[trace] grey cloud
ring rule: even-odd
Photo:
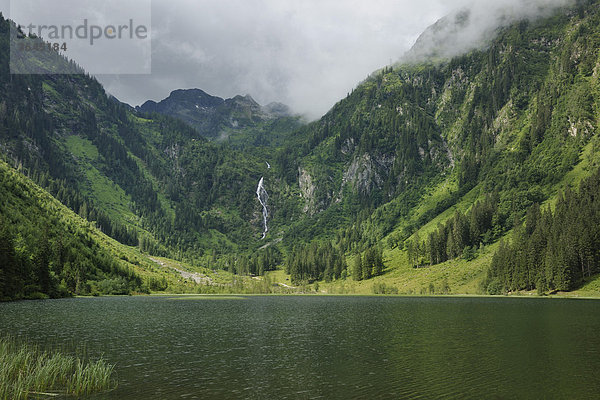
[[[172,89],[196,87],[222,97],[250,94],[262,104],[277,101],[288,104],[296,111],[316,118],[324,113],[371,72],[395,60],[409,48],[423,29],[451,10],[454,5],[440,0],[425,0],[416,6],[414,2],[391,0],[360,1],[306,0],[300,1],[264,0],[211,0],[195,1],[178,0],[167,3],[155,1],[153,12],[153,73],[151,77],[128,76],[112,77],[104,76],[98,77],[116,97],[133,104],[139,104],[148,99],[159,100],[167,96]]]
[[[411,50],[402,58],[401,62],[411,62],[434,58],[446,58],[466,52],[470,50],[484,46],[494,37],[498,29],[509,24],[519,20],[531,20],[546,16],[560,8],[573,4],[575,0],[531,0],[527,1],[515,0],[503,0],[492,2],[481,1],[468,4],[438,21],[421,35]]]
[[[540,5],[555,6],[568,0],[483,0],[472,3],[468,0],[422,0],[418,2],[405,0],[179,0],[153,0],[153,44],[152,75],[97,76],[110,93],[135,106],[149,99],[162,100],[173,90],[183,88],[199,88],[221,97],[250,94],[263,105],[276,100],[287,104],[297,111],[316,119],[372,72],[400,58],[427,27],[455,10],[470,7],[474,16],[466,29],[455,38],[452,52],[467,49],[491,28],[498,26],[500,9],[508,9],[507,15],[537,16]],[[123,54],[123,62],[127,62],[127,55]],[[427,42],[422,36],[421,46]],[[0,0],[1,7],[6,0]]]

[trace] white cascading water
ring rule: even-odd
[[[265,239],[268,231],[268,226],[267,222],[268,216],[268,207],[267,209],[268,194],[264,186],[264,177],[262,177],[259,182],[256,194],[257,194],[258,199],[263,208],[263,218],[264,228],[263,235],[261,240]]]

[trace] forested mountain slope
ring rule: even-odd
[[[595,171],[598,159],[596,137],[598,122],[600,58],[599,5],[594,1],[581,1],[575,6],[559,10],[547,18],[521,21],[500,29],[496,37],[482,48],[454,58],[399,65],[377,72],[339,103],[322,119],[306,128],[309,139],[303,147],[292,149],[281,155],[282,170],[289,182],[299,172],[306,210],[319,216],[321,224],[326,227],[329,221],[348,221],[350,227],[338,231],[336,241],[346,251],[357,252],[376,244],[389,248],[390,265],[411,253],[406,262],[416,266],[433,265],[463,258],[477,258],[479,247],[496,242],[520,224],[528,209],[554,198],[560,189],[577,184],[581,178]],[[531,262],[532,276],[526,284],[501,286],[504,291],[535,288],[544,255],[539,253]],[[581,284],[583,278],[581,273],[566,286],[571,288]],[[294,235],[301,238],[307,230],[302,226]]]
[[[57,76],[10,76],[5,34],[0,37],[0,145],[5,159],[19,167],[64,204],[114,238],[127,245],[138,245],[143,252],[192,261],[242,274],[261,274],[283,265],[296,285],[323,280],[342,286],[349,282],[393,282],[396,291],[407,292],[395,277],[402,275],[426,281],[428,274],[461,272],[461,279],[494,293],[529,289],[554,290],[574,289],[599,271],[595,239],[573,245],[573,257],[547,243],[538,245],[526,263],[511,259],[507,270],[508,252],[522,252],[506,243],[512,238],[530,242],[521,233],[534,234],[537,228],[522,228],[526,215],[537,215],[535,227],[559,226],[549,220],[569,221],[561,212],[538,211],[556,203],[561,192],[570,204],[595,204],[586,188],[575,201],[566,189],[593,175],[598,167],[597,139],[600,99],[600,11],[598,1],[578,1],[574,7],[559,9],[548,17],[519,21],[503,27],[478,49],[453,58],[422,59],[385,68],[375,73],[316,122],[290,129],[290,124],[267,126],[263,131],[229,142],[209,142],[187,123],[156,113],[140,113],[109,98],[97,81],[85,75]],[[267,193],[268,233],[263,241],[263,207],[256,194],[261,180]],[[181,97],[202,97],[220,103],[204,93],[181,91]],[[443,287],[451,291],[462,286],[450,279]],[[246,140],[272,134],[277,140]],[[0,28],[5,33],[10,25],[3,19]],[[461,24],[468,23],[469,13],[462,15]],[[590,180],[585,187],[598,187]]]
[[[82,219],[17,171],[0,160],[0,256],[0,299],[34,298],[47,296],[58,297],[73,293],[82,294],[100,293],[109,294],[126,294],[136,291],[148,290],[139,274],[143,268],[141,260],[124,252],[122,247],[102,234],[91,224]]]
[[[33,179],[71,209],[90,221],[97,222],[102,231],[125,244],[138,246],[154,254],[201,258],[204,254],[235,252],[258,245],[262,228],[259,216],[261,211],[255,193],[258,182],[267,169],[264,161],[232,150],[228,147],[209,143],[197,132],[182,122],[155,114],[151,119],[139,117],[128,107],[110,98],[95,79],[85,75],[10,75],[8,65],[8,40],[9,22],[3,19],[0,24],[0,147],[6,160],[16,166],[21,165]]]
[[[23,174],[23,169],[16,170],[0,160],[0,300],[37,299],[64,297],[75,295],[116,295],[147,294],[153,292],[184,293],[268,293],[276,290],[268,284],[228,273],[142,254],[138,248],[124,245],[100,232],[97,222],[88,222],[62,204]]]

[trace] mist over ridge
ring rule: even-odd
[[[441,59],[450,58],[484,46],[496,36],[498,29],[504,27],[520,20],[534,20],[547,17],[561,8],[575,4],[575,0],[503,0],[499,1],[475,1],[457,9],[445,16],[429,27],[421,34],[411,49],[400,59],[400,63],[407,62],[411,63],[432,59]]]

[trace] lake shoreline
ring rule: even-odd
[[[600,294],[596,296],[566,295],[558,295],[558,294],[542,296],[533,294],[531,295],[519,295],[515,294],[511,295],[487,295],[465,294],[433,295],[413,295],[395,294],[391,295],[381,294],[343,294],[321,293],[299,293],[283,294],[279,293],[263,294],[237,294],[233,293],[229,294],[205,294],[183,293],[179,294],[175,293],[153,293],[149,294],[126,296],[98,296],[101,297],[208,297],[206,298],[215,297],[312,297],[366,297],[389,298],[488,298],[496,298],[535,299],[570,299],[593,300],[600,300]],[[85,298],[90,296],[77,296]]]
[[[492,299],[545,299],[550,300],[554,299],[581,300],[600,300],[600,293],[596,296],[587,295],[567,294],[540,295],[534,294],[529,295],[525,294],[499,295],[456,294],[442,295],[378,294],[365,294],[355,293],[345,294],[323,293],[278,293],[262,294],[258,293],[248,294],[244,293],[218,294],[171,293],[152,293],[150,294],[116,295],[84,296],[80,295],[60,298],[36,299],[20,299],[16,300],[0,301],[0,303],[30,302],[39,301],[50,301],[71,299],[118,298],[137,297],[162,298],[169,297],[192,298],[237,299],[242,299],[246,297],[321,297],[344,298],[408,298],[421,299],[425,298],[436,299],[447,299],[451,298],[460,299],[478,298],[483,299],[487,298]]]

